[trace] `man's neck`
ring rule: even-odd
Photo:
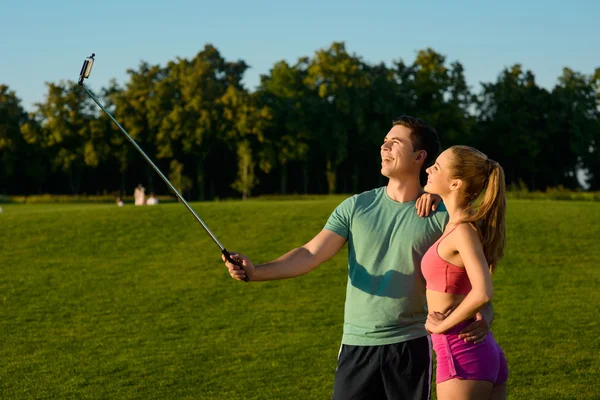
[[[418,178],[409,178],[405,179],[391,178],[388,183],[386,190],[387,195],[393,200],[402,203],[406,202],[415,201],[423,192],[423,191]]]

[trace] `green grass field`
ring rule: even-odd
[[[60,204],[56,205],[4,205],[0,220],[0,399],[330,399],[342,324],[346,277],[346,250],[307,276],[285,281],[246,284],[231,280],[220,260],[220,252],[182,204],[163,204],[156,207],[117,207],[113,205]],[[600,250],[600,203],[513,200],[509,202],[507,256],[495,275],[494,334],[507,355],[510,370],[509,395],[511,399],[600,399],[597,380],[600,376]],[[327,218],[343,196],[315,200],[200,203],[192,205],[227,248],[243,252],[256,262],[267,261],[307,241],[322,228]]]

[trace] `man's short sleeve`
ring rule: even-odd
[[[449,215],[446,208],[444,203],[443,202],[438,205],[438,206],[434,215],[434,218],[437,223],[437,227],[439,228],[441,232],[444,232],[445,228],[448,223],[449,219]]]
[[[353,197],[348,198],[341,203],[336,208],[330,216],[324,228],[337,234],[341,236],[346,239],[348,239],[350,231],[351,223],[351,218],[356,196],[351,196]]]

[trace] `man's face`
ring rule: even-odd
[[[424,151],[414,151],[411,139],[411,129],[401,125],[395,125],[388,133],[385,138],[380,150],[382,161],[381,174],[389,178],[398,178],[413,175],[419,176],[420,168],[424,155]]]

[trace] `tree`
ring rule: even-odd
[[[306,77],[307,59],[300,59],[296,65],[290,66],[286,61],[280,61],[276,63],[267,75],[262,75],[260,85],[257,90],[256,95],[257,109],[270,116],[265,123],[263,131],[263,139],[259,153],[261,170],[268,174],[274,167],[280,171],[280,176],[278,188],[279,193],[286,194],[288,189],[288,167],[291,162],[300,162],[304,164],[304,173],[303,192],[306,193],[308,189],[308,173],[306,163],[311,135],[309,126],[306,116],[306,104],[310,94],[303,81]]]
[[[549,92],[537,86],[533,73],[522,69],[521,65],[517,64],[502,71],[495,83],[485,83],[477,104],[477,134],[474,145],[499,162],[504,168],[508,184],[518,184],[524,181],[530,189],[545,188],[545,182],[552,175],[559,176],[569,168],[568,160],[555,159],[553,170],[545,170],[539,167],[544,160],[552,160],[541,145],[554,143],[550,135],[549,111],[551,107],[551,98]]]
[[[130,79],[122,90],[114,83],[106,90],[106,95],[114,109],[114,116],[149,157],[156,163],[157,159],[157,136],[166,113],[170,108],[170,98],[163,95],[156,89],[166,77],[166,70],[158,65],[151,65],[143,60],[137,70],[131,69],[127,71]],[[127,167],[136,171],[143,171],[150,191],[156,191],[154,184],[155,171],[137,151],[130,146],[126,138],[113,127],[111,131],[111,141],[113,148],[117,149],[116,157],[119,161],[122,178],[122,190],[124,190],[124,172]],[[135,175],[139,183],[142,174]]]
[[[588,173],[588,183],[594,188],[599,188],[598,152],[600,133],[600,101],[598,89],[600,82],[600,69],[593,75],[588,76],[574,71],[565,67],[552,93],[555,106],[552,119],[555,132],[557,151],[555,155],[565,160],[566,166],[563,175],[561,184],[570,187],[578,187],[577,176],[577,171],[583,169]]]
[[[0,189],[3,193],[7,193],[7,190],[16,190],[18,186],[16,185],[19,168],[19,158],[23,159],[26,145],[19,129],[26,119],[26,114],[20,105],[20,101],[14,92],[9,89],[7,85],[0,85]]]
[[[412,65],[407,66],[401,61],[395,63],[396,71],[396,78],[399,83],[399,88],[404,94],[403,103],[406,108],[406,113],[411,114],[425,120],[437,129],[443,147],[449,147],[455,144],[469,144],[472,140],[471,132],[474,121],[469,112],[475,100],[467,86],[462,64],[456,61],[447,66],[446,57],[430,48],[418,52],[415,60]]]
[[[360,142],[359,137],[365,134],[363,111],[360,106],[359,97],[359,92],[368,88],[369,83],[364,64],[360,58],[347,52],[344,43],[335,42],[327,49],[318,50],[308,66],[308,72],[305,83],[318,95],[310,98],[309,117],[312,124],[316,147],[325,159],[325,173],[327,181],[328,194],[336,192],[338,167],[352,154]]]
[[[240,194],[244,198],[257,193],[324,192],[358,193],[381,183],[379,147],[394,118],[407,113],[427,120],[438,130],[443,147],[464,143],[479,148],[504,166],[507,184],[526,184],[532,191],[557,186],[579,188],[578,176],[583,170],[591,189],[600,189],[600,68],[588,75],[565,68],[551,92],[538,86],[533,73],[516,64],[501,71],[495,81],[483,83],[476,97],[466,83],[463,65],[429,48],[418,51],[413,62],[394,61],[392,65],[368,63],[348,52],[343,42],[335,42],[307,57],[301,57],[294,63],[279,61],[261,79],[257,91],[249,92],[241,82],[248,65],[242,60],[227,61],[214,46],[207,44],[191,59],[178,58],[162,66],[141,62],[138,67],[127,71],[129,79],[121,88],[114,80],[97,96],[161,170],[167,173],[186,196],[203,200]],[[154,192],[155,172],[131,145],[113,122],[92,103],[83,90],[71,82],[49,83],[47,99],[28,115],[22,109],[16,96],[6,85],[0,85],[0,191],[49,192],[115,190],[118,181],[121,191],[126,191],[127,179],[142,183]]]
[[[183,164],[183,171],[187,171],[188,177],[193,175],[199,199],[204,201],[207,182],[206,160],[209,154],[222,151],[226,138],[221,135],[231,130],[231,119],[224,116],[224,106],[222,100],[229,88],[238,91],[244,91],[241,82],[247,66],[243,61],[227,62],[213,45],[208,45],[191,60],[183,59],[168,64],[166,79],[158,86],[161,96],[171,99],[170,109],[164,115],[157,137],[160,158],[175,158]],[[219,181],[219,174],[215,174],[214,179]],[[208,193],[211,198],[215,193]]]
[[[242,199],[245,201],[250,194],[252,189],[256,184],[257,182],[254,171],[255,163],[253,159],[252,149],[248,140],[245,140],[240,143],[237,150],[238,162],[238,176],[236,180],[231,186],[242,194]]]
[[[33,121],[25,124],[22,131],[28,143],[37,145],[45,149],[55,170],[63,173],[67,176],[69,188],[73,194],[79,194],[81,181],[87,167],[97,167],[101,159],[105,158],[108,151],[103,133],[94,122],[96,118],[96,106],[85,92],[74,82],[69,81],[56,84],[47,82],[48,92],[45,103],[37,104],[37,109],[32,115]]]

